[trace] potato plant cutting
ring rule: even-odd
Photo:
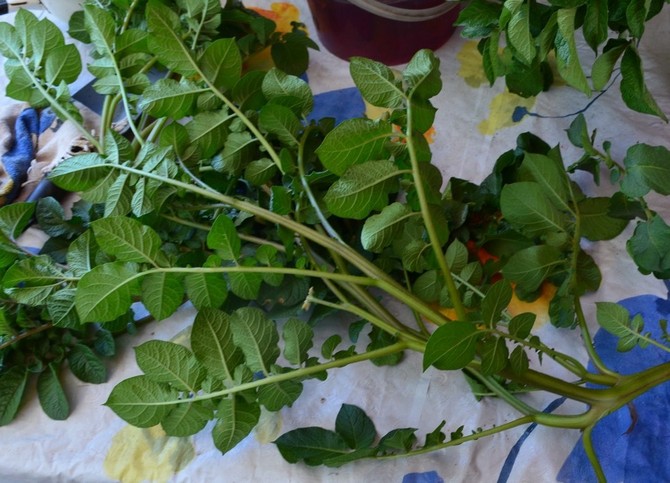
[[[29,377],[36,374],[39,400],[49,417],[66,418],[70,408],[58,374],[67,369],[86,382],[104,382],[107,368],[99,357],[114,354],[114,334],[166,319],[187,301],[198,310],[190,334],[190,347],[156,339],[135,347],[136,362],[143,374],[121,381],[111,392],[105,405],[134,427],[161,426],[170,436],[189,436],[210,427],[215,446],[225,454],[252,432],[263,410],[278,411],[310,396],[302,384],[352,364],[400,365],[407,350],[421,353],[424,370],[461,371],[472,387],[505,401],[518,415],[502,425],[472,430],[442,414],[432,432],[420,436],[414,428],[398,428],[380,436],[364,409],[345,403],[329,429],[306,423],[273,441],[288,463],[337,466],[359,459],[390,459],[440,450],[533,423],[565,431],[578,431],[597,478],[606,479],[590,437],[599,420],[624,406],[634,407],[636,397],[670,380],[670,364],[660,364],[634,374],[619,374],[603,362],[592,342],[593,321],[619,339],[619,350],[669,351],[665,320],[646,320],[614,302],[597,302],[594,321],[587,320],[581,298],[602,285],[601,272],[586,247],[616,237],[633,224],[626,251],[642,273],[662,279],[669,278],[670,228],[644,197],[670,194],[670,150],[638,143],[620,160],[610,156],[610,142],[598,142],[581,115],[575,119],[566,135],[583,154],[577,159],[564,159],[560,151],[528,132],[491,164],[491,173],[479,184],[457,178],[443,179],[424,134],[433,126],[436,110],[430,102],[442,89],[439,61],[431,51],[420,50],[400,73],[367,58],[351,58],[350,74],[367,103],[387,110],[381,119],[307,120],[314,103],[309,85],[295,75],[305,71],[311,42],[297,23],[291,33],[278,34],[272,23],[234,3],[221,8],[217,0],[89,1],[70,23],[72,36],[91,45],[94,88],[106,98],[98,132],[86,131],[67,87],[82,74],[79,54],[54,25],[22,10],[13,25],[0,23],[0,47],[9,81],[5,94],[78,125],[92,150],[64,160],[49,174],[50,182],[81,197],[69,213],[51,198],[0,207],[2,287],[0,330],[0,422],[8,425],[19,411]],[[578,331],[593,368],[545,344],[534,332],[535,313],[510,314],[507,308],[514,294],[522,300],[535,300],[546,283],[557,288],[548,308],[555,331]],[[529,391],[543,391],[584,404],[574,414],[547,414],[527,401]],[[16,240],[34,219],[50,238],[38,254],[26,251]],[[591,173],[593,184],[612,183],[612,196],[591,196],[572,179],[576,170]],[[248,58],[268,47],[277,66],[268,71],[246,69]],[[346,321],[350,342],[322,322],[328,317]],[[125,130],[112,121],[116,110],[125,113]],[[138,320],[135,314],[139,302],[151,316]],[[660,326],[663,337],[655,340],[646,329]],[[162,78],[149,82],[149,70]],[[634,94],[646,96],[643,83]]]

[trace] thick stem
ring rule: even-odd
[[[427,318],[440,324],[448,322],[441,314],[428,306],[403,288],[391,277],[377,267],[348,245],[344,245],[312,229],[289,218],[277,214],[256,205],[217,192],[213,192],[190,184],[127,166],[121,165],[110,165],[110,167],[163,182],[191,192],[224,204],[228,206],[257,216],[271,223],[275,223],[303,236],[327,249],[331,250],[337,253],[350,263],[358,268],[366,275],[375,281],[375,286],[401,301]]]
[[[414,183],[425,225],[433,251],[437,261],[450,297],[457,315],[460,320],[466,320],[466,312],[450,269],[443,252],[432,217],[430,213],[427,199],[422,178],[420,172],[419,163],[413,139],[413,120],[412,103],[408,98],[407,105],[407,133],[406,140],[411,162]]]

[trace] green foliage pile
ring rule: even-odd
[[[38,395],[47,414],[64,418],[69,410],[57,373],[62,364],[86,382],[101,382],[106,376],[98,355],[113,355],[113,333],[135,325],[134,304],[142,303],[155,321],[167,318],[188,300],[198,309],[187,348],[171,342],[150,341],[135,348],[141,374],[119,383],[105,404],[130,424],[144,428],[160,424],[169,435],[186,436],[202,430],[211,419],[214,444],[224,453],[234,447],[256,427],[262,410],[276,411],[296,403],[308,378],[325,379],[330,370],[367,360],[379,365],[397,364],[406,350],[423,353],[423,367],[463,371],[477,394],[495,394],[521,414],[507,424],[466,434],[457,422],[447,438],[444,420],[420,442],[413,428],[398,428],[378,439],[373,421],[359,408],[343,404],[333,431],[309,426],[289,432],[274,442],[287,461],[336,466],[362,458],[388,458],[432,451],[530,423],[580,430],[598,478],[605,478],[591,446],[590,432],[600,419],[670,377],[670,367],[661,364],[634,375],[622,375],[607,367],[594,350],[580,298],[600,286],[601,272],[583,244],[616,238],[630,222],[636,225],[627,250],[641,272],[667,279],[670,227],[644,200],[649,193],[670,194],[670,150],[641,144],[630,148],[622,164],[611,158],[607,142],[599,149],[581,116],[574,121],[567,136],[584,155],[568,164],[559,151],[528,132],[519,137],[515,148],[501,155],[481,185],[453,177],[444,183],[424,135],[436,118],[431,99],[442,89],[438,59],[428,50],[418,52],[399,76],[381,63],[353,57],[350,73],[365,100],[390,112],[380,120],[352,119],[335,126],[333,119],[306,120],[313,107],[313,95],[304,80],[279,69],[245,72],[242,59],[270,42],[295,61],[312,46],[298,26],[288,37],[272,33],[270,24],[238,6],[218,7],[218,0],[115,1],[103,8],[90,1],[72,23],[73,35],[93,43],[95,88],[106,97],[100,133],[81,132],[96,150],[64,160],[49,176],[53,184],[82,196],[69,217],[54,199],[0,208],[1,323],[0,422],[9,423],[18,411],[29,373],[38,373]],[[80,73],[52,68],[78,55],[49,24],[23,11],[14,26],[0,24],[0,50],[7,58],[8,94],[53,111],[81,127],[67,87]],[[557,328],[578,328],[596,370],[546,345],[532,330],[535,315],[526,312],[511,318],[506,309],[514,293],[531,301],[547,281],[559,288],[549,310]],[[667,340],[655,340],[644,330],[645,320],[614,303],[599,303],[596,322],[620,339],[621,351],[652,345],[668,352]],[[583,413],[553,416],[527,404],[519,394],[537,389],[586,403]],[[597,184],[604,170],[616,189],[612,196],[588,196],[569,176],[576,170],[589,171]],[[15,241],[33,217],[50,238],[39,254],[26,253]],[[335,313],[351,314],[348,344],[338,333],[326,334],[320,347],[314,347],[315,334],[328,329],[318,322]],[[532,365],[530,353],[570,371],[566,381],[552,376],[552,368]],[[124,134],[112,130],[113,113],[120,104],[130,126]],[[409,314],[394,314],[387,307],[391,299],[406,305]],[[155,66],[164,76],[152,84],[145,75]],[[484,263],[471,244],[497,257]],[[453,320],[436,310],[437,305],[453,309]],[[290,70],[297,64],[277,62]]]

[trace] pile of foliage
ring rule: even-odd
[[[670,153],[665,147],[632,146],[621,164],[610,157],[608,144],[599,149],[581,116],[572,123],[568,138],[585,153],[567,168],[559,150],[531,134],[520,135],[516,148],[501,155],[481,185],[453,177],[444,183],[424,135],[436,119],[431,99],[442,90],[438,59],[428,50],[419,51],[399,76],[379,62],[353,57],[350,73],[365,100],[389,111],[383,119],[305,120],[313,107],[313,95],[304,80],[278,69],[244,72],[242,59],[269,44],[292,59],[304,56],[311,45],[298,25],[286,36],[273,33],[270,24],[237,5],[221,8],[215,0],[112,1],[102,6],[90,1],[72,22],[73,36],[93,43],[95,88],[106,97],[100,133],[82,132],[95,150],[63,161],[49,176],[53,184],[82,196],[69,216],[54,199],[0,208],[2,287],[0,422],[6,425],[16,414],[30,373],[38,374],[38,394],[44,410],[53,418],[67,417],[68,406],[57,371],[66,366],[84,381],[103,382],[105,369],[97,355],[113,355],[113,333],[134,326],[134,304],[141,302],[154,320],[166,319],[186,300],[199,309],[190,334],[190,349],[167,341],[149,341],[136,348],[137,363],[144,374],[123,381],[112,390],[106,405],[138,428],[160,424],[169,435],[184,436],[200,432],[211,419],[214,444],[224,453],[240,443],[258,423],[261,410],[278,411],[299,399],[305,379],[326,379],[329,370],[368,360],[380,365],[397,364],[406,350],[422,352],[424,369],[462,370],[474,385],[504,400],[520,414],[514,421],[470,434],[456,427],[447,438],[444,420],[420,443],[414,429],[398,428],[378,439],[372,420],[356,406],[343,405],[333,430],[311,427],[286,432],[275,443],[287,461],[336,466],[362,458],[382,459],[436,450],[530,423],[582,430],[584,445],[599,478],[605,478],[591,444],[591,430],[603,417],[670,378],[670,365],[660,365],[630,376],[617,373],[603,363],[593,346],[580,297],[600,287],[601,272],[581,242],[614,239],[633,221],[636,228],[626,247],[641,272],[667,279],[670,227],[644,200],[649,191],[669,195]],[[0,51],[7,57],[8,95],[54,111],[65,120],[81,125],[67,86],[80,75],[76,60],[79,54],[49,22],[20,12],[14,26],[0,23]],[[555,326],[579,329],[595,370],[548,346],[532,331],[535,314],[509,315],[506,309],[513,295],[532,301],[546,282],[558,287],[549,309]],[[669,352],[667,341],[652,339],[644,329],[645,321],[614,302],[601,302],[597,308],[597,324],[618,337],[621,351],[652,345]],[[548,415],[524,401],[524,392],[546,391],[586,404],[582,414]],[[617,192],[609,197],[588,197],[569,176],[575,171],[608,172]],[[356,320],[349,328],[351,345],[333,333],[315,350],[313,340],[321,319],[334,313],[350,313]],[[50,238],[38,255],[26,252],[15,241],[34,217]],[[129,129],[121,135],[111,127],[117,104],[126,112]],[[409,311],[399,315],[388,310],[390,299],[403,304]],[[554,377],[551,362],[570,372],[566,380]],[[145,76],[152,66],[164,76],[153,84]],[[483,262],[472,245],[493,255]],[[451,308],[451,318],[436,307]]]
[[[554,83],[554,71],[550,64],[555,61],[556,72],[566,83],[588,95],[606,88],[615,71],[620,70],[621,79],[620,88],[623,101],[633,110],[667,119],[646,86],[642,61],[637,47],[644,34],[646,23],[660,13],[667,0],[550,0],[547,4],[528,0],[508,0],[504,2],[476,0],[466,5],[456,22],[463,27],[462,36],[480,40],[478,47],[482,55],[485,74],[492,85],[498,77],[504,77],[508,90],[525,97],[533,96],[549,88]],[[579,38],[584,39],[594,52],[596,57],[586,73],[577,46]]]

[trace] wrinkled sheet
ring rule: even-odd
[[[486,439],[421,456],[382,462],[362,461],[337,469],[287,464],[270,442],[280,434],[296,427],[316,425],[332,429],[341,403],[357,404],[373,417],[379,434],[398,427],[416,427],[420,437],[445,420],[447,433],[463,425],[465,433],[511,420],[519,415],[498,400],[474,400],[460,372],[422,371],[420,356],[411,355],[397,367],[381,368],[365,363],[333,371],[325,382],[308,381],[300,399],[290,408],[265,416],[257,431],[225,456],[218,453],[211,440],[209,428],[190,438],[167,438],[159,428],[139,429],[129,426],[103,405],[114,384],[138,372],[131,348],[149,339],[184,340],[195,311],[187,305],[167,320],[141,328],[139,335],[123,338],[119,353],[110,366],[110,382],[95,386],[68,378],[66,384],[73,411],[67,422],[53,421],[43,414],[34,396],[13,424],[0,428],[0,482],[113,481],[240,482],[364,482],[438,483],[443,481],[576,482],[595,480],[575,432],[533,426],[518,428]],[[577,114],[582,111],[591,129],[597,128],[599,142],[611,140],[613,158],[622,160],[628,147],[638,142],[670,146],[670,127],[657,118],[634,113],[622,104],[617,81],[595,100],[563,86],[527,100],[507,93],[501,80],[489,88],[475,52],[476,43],[460,38],[458,32],[438,51],[445,90],[433,101],[438,110],[432,135],[433,159],[444,175],[481,181],[501,153],[514,147],[517,135],[530,130],[553,145],[561,144],[566,162],[578,159],[564,132]],[[597,450],[610,481],[643,482],[670,481],[670,462],[667,443],[670,437],[666,414],[670,398],[666,384],[635,401],[639,419],[630,434],[631,417],[627,407],[607,417],[593,434]],[[587,317],[592,320],[596,300],[621,301],[629,309],[653,320],[670,316],[668,289],[661,281],[639,275],[627,257],[624,244],[630,229],[616,240],[588,247],[603,271],[603,287],[586,302]],[[316,96],[314,117],[335,116],[339,121],[366,112],[349,76],[347,63],[323,51],[312,53],[307,78]],[[649,24],[640,50],[646,67],[648,85],[662,109],[670,114],[670,7]],[[620,371],[631,372],[665,356],[654,348],[633,351],[623,356],[615,354],[616,340],[601,331],[594,338],[604,359],[616,358]],[[554,329],[544,319],[533,329],[550,345],[587,362],[576,331]],[[296,19],[305,22],[313,35],[315,31],[305,0],[282,4],[251,0],[244,3],[269,9],[280,23]],[[529,404],[558,413],[578,412],[583,406],[540,392],[526,397]],[[656,209],[670,215],[668,200],[657,200]],[[347,319],[329,321],[334,330],[345,330]],[[593,55],[583,43],[580,52],[586,60]]]

